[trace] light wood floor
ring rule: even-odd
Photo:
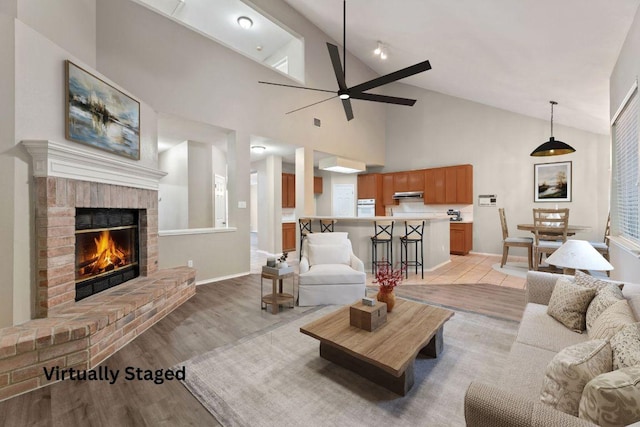
[[[215,426],[219,424],[179,382],[173,381],[158,385],[151,382],[118,380],[114,385],[101,381],[62,381],[0,403],[0,426],[180,426],[184,425]],[[231,343],[278,322],[285,322],[304,313],[309,308],[301,307],[286,309],[276,316],[259,309],[260,289],[259,276],[253,274],[245,277],[199,286],[194,297],[100,365],[121,370],[121,379],[125,368],[130,366],[145,369],[157,369],[170,367],[215,348]],[[524,291],[504,284],[500,286],[471,282],[470,276],[479,276],[481,267],[486,273],[477,280],[493,276],[487,257],[475,255],[450,264],[447,269],[429,276],[430,283],[409,283],[398,290],[401,295],[501,317],[520,319],[524,305]],[[448,285],[437,284],[446,277],[452,277]]]

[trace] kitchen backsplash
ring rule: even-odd
[[[464,221],[473,221],[473,205],[459,205],[455,204],[447,205],[425,205],[422,200],[413,200],[409,201],[401,200],[399,205],[387,206],[385,208],[386,215],[403,214],[401,215],[412,214],[416,214],[428,216],[435,214],[446,214],[449,209],[459,210]]]
[[[289,208],[283,208],[282,211],[282,222],[295,222],[295,209]]]

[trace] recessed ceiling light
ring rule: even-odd
[[[239,25],[244,29],[249,29],[253,26],[253,22],[250,18],[245,16],[242,16],[237,19],[238,26]]]
[[[256,45],[256,50],[258,51],[262,51],[263,49],[264,48],[260,45],[258,45],[257,47]]]
[[[257,145],[253,145],[252,147],[251,145],[251,150],[258,154],[263,152],[266,151],[266,147],[265,146]]]

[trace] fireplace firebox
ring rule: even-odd
[[[78,208],[76,212],[75,235],[76,239],[75,254],[75,275],[76,293],[75,300],[77,301],[125,282],[139,276],[138,246],[139,242],[139,216],[137,210],[128,209]]]

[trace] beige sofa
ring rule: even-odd
[[[465,418],[468,426],[545,426],[592,426],[594,425],[574,416],[563,413],[540,402],[540,394],[547,365],[558,352],[568,346],[590,340],[586,332],[581,334],[573,332],[547,314],[547,306],[557,279],[563,275],[530,271],[527,276],[526,293],[526,306],[516,339],[511,348],[508,360],[501,377],[497,381],[497,386],[476,382],[471,383],[465,397]],[[623,291],[624,296],[629,302],[636,320],[640,321],[640,284],[625,284]]]

